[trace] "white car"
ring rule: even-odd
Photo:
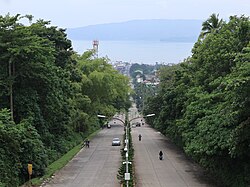
[[[120,142],[121,143],[119,138],[113,138],[112,145],[113,146],[120,146]]]

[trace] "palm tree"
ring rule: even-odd
[[[204,37],[208,34],[217,32],[222,26],[224,22],[223,20],[218,18],[219,16],[219,14],[216,15],[214,12],[204,23],[203,21],[202,27],[202,31],[201,36]]]

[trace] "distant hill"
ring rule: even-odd
[[[173,20],[157,19],[155,20],[136,20],[118,23],[114,23],[93,25],[77,28],[68,28],[67,30],[68,38],[72,40],[91,40],[95,39],[102,40],[119,40],[117,41],[126,40],[142,40],[146,41],[150,40],[155,41],[178,42],[196,42],[200,33],[203,20]]]

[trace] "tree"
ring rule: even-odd
[[[108,63],[108,59],[104,58],[92,58],[93,52],[87,52],[81,56],[79,56],[73,52],[70,39],[68,40],[64,29],[49,26],[50,21],[39,20],[35,23],[32,23],[32,16],[23,16],[17,15],[13,17],[9,15],[4,17],[0,16],[0,127],[0,166],[0,185],[11,186],[17,186],[27,180],[27,162],[33,162],[36,177],[43,174],[47,165],[57,159],[74,146],[82,141],[86,136],[100,128],[96,114],[101,111],[106,115],[111,116],[123,108],[129,109],[129,98],[128,93],[130,88],[126,77],[120,74]],[[23,17],[30,19],[30,25],[26,26],[18,22]]]
[[[249,124],[250,102],[249,98],[250,78],[250,58],[249,54],[250,22],[249,18],[244,16],[239,17],[235,16],[230,17],[229,23],[223,23],[219,28],[221,21],[217,20],[218,16],[214,15],[207,20],[203,30],[208,27],[209,33],[203,39],[199,38],[192,50],[193,53],[191,57],[179,65],[179,68],[172,70],[166,69],[160,73],[161,78],[160,91],[157,96],[157,103],[162,103],[157,107],[161,108],[154,122],[153,126],[169,136],[172,140],[182,147],[185,152],[199,163],[225,186],[249,186],[250,161],[249,149],[250,135]],[[148,105],[155,108],[156,98],[150,100]],[[212,25],[217,25],[215,30]],[[214,23],[209,26],[208,23]]]
[[[217,32],[222,26],[224,22],[222,19],[219,19],[219,14],[216,15],[214,12],[206,21],[202,23],[202,31],[201,36],[204,37],[208,34]]]
[[[18,76],[27,74],[27,72],[23,71],[27,65],[27,61],[31,62],[38,61],[51,58],[53,54],[53,49],[47,44],[51,44],[48,41],[35,35],[31,35],[30,32],[29,27],[26,27],[18,23],[20,18],[20,14],[13,17],[7,16],[5,17],[0,17],[1,29],[0,42],[4,44],[0,46],[0,50],[2,53],[1,60],[3,68],[3,72],[2,77],[7,79],[7,84],[9,84],[9,91],[5,91],[10,95],[9,103],[9,107],[10,105],[12,119],[14,119],[14,110],[13,86]],[[4,68],[8,69],[8,75],[5,73]],[[43,59],[39,59],[36,57],[42,57],[43,55]]]
[[[117,110],[128,107],[125,105],[129,99],[128,97],[129,87],[129,83],[128,78],[118,73],[118,71],[114,69],[111,65],[107,63],[109,61],[106,58],[92,59],[92,52],[87,52],[78,58],[78,66],[82,73],[82,95],[86,95],[90,98],[92,106],[94,110],[94,114],[96,115],[96,111],[103,112],[107,113],[104,115],[111,116]]]
[[[2,186],[17,186],[21,183],[25,182],[28,178],[27,171],[27,164],[32,160],[34,172],[33,176],[39,176],[45,172],[45,168],[47,164],[47,157],[45,148],[37,131],[32,125],[32,119],[25,120],[18,124],[15,124],[11,119],[10,111],[6,109],[2,109],[0,112],[0,152],[1,150],[0,159],[0,183],[5,184]]]

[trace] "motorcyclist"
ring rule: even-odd
[[[159,155],[159,159],[162,160],[163,158],[163,153],[160,149]]]
[[[139,141],[141,141],[142,135],[140,133],[139,135],[138,138],[139,136]]]

